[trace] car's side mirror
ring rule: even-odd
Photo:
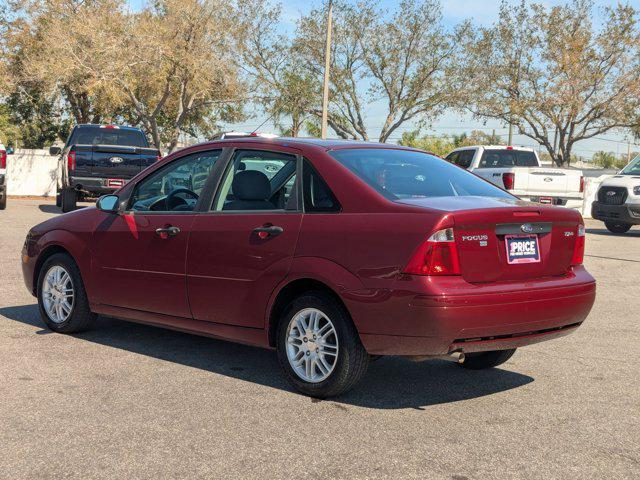
[[[109,213],[118,213],[119,205],[119,200],[118,196],[114,195],[103,195],[97,200],[96,205],[98,209],[104,212]]]
[[[57,146],[51,146],[49,149],[49,154],[53,156],[58,155],[61,153],[61,148]]]
[[[6,154],[9,155],[10,155],[14,154],[14,150],[13,147],[8,147],[6,150]]]

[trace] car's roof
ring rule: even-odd
[[[494,145],[475,145],[473,146],[469,146],[459,147],[454,150],[455,151],[463,150],[468,149],[476,149],[480,148],[487,149],[510,150],[525,151],[534,151],[534,148],[530,147],[518,146]]]
[[[96,128],[105,128],[110,127],[125,130],[141,131],[141,129],[136,127],[127,126],[112,124],[77,124],[76,127],[77,128],[91,127]]]
[[[278,137],[274,138],[254,137],[242,137],[238,138],[223,139],[204,142],[198,145],[211,145],[244,143],[269,144],[294,147],[299,146],[311,146],[323,148],[329,150],[347,148],[376,148],[395,149],[416,150],[411,148],[394,144],[361,141],[357,140],[326,139],[299,137]]]

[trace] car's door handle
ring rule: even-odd
[[[178,235],[181,231],[180,228],[173,226],[168,226],[170,227],[159,228],[155,230],[156,236],[157,234],[160,238],[164,239]]]
[[[264,226],[256,228],[252,231],[258,234],[259,238],[264,239],[270,237],[274,237],[280,235],[284,230],[282,227],[273,225],[264,225]]]

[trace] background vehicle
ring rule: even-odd
[[[631,161],[619,174],[605,180],[601,184],[597,193],[597,200],[592,203],[592,217],[604,222],[607,229],[614,233],[625,233],[634,225],[640,225],[640,155]]]
[[[336,395],[351,388],[364,375],[371,355],[398,355],[454,359],[469,369],[491,368],[507,361],[517,348],[572,333],[588,315],[595,297],[595,282],[582,265],[585,227],[577,210],[527,203],[467,172],[427,153],[399,146],[307,139],[278,139],[244,138],[197,145],[170,155],[112,195],[102,196],[96,206],[51,219],[29,231],[22,254],[24,279],[29,291],[38,297],[42,318],[52,330],[68,334],[88,327],[97,313],[276,349],[281,366],[293,385],[306,394],[322,397]]]
[[[7,175],[6,171],[7,165],[7,153],[6,149],[3,144],[0,143],[0,210],[4,210],[6,208],[7,200]]]
[[[498,146],[473,146],[456,149],[446,156],[446,160],[466,169],[508,191],[522,199],[540,203],[573,207],[581,207],[584,189],[584,179],[581,172],[577,170],[560,169],[541,166],[537,153],[533,149],[524,147]]]
[[[139,128],[110,125],[81,124],[74,127],[69,136],[64,148],[50,147],[50,155],[60,155],[58,170],[58,181],[56,203],[65,213],[75,209],[77,201],[87,198],[94,198],[121,188],[131,178],[145,168],[156,162],[160,157],[160,152],[154,148],[149,148],[147,138]]]

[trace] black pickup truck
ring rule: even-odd
[[[160,159],[160,152],[156,149],[150,148],[146,136],[139,128],[109,125],[80,124],[73,128],[63,149],[54,146],[49,149],[50,155],[60,155],[58,166],[58,178],[56,202],[63,212],[74,210],[78,201],[88,198],[95,198],[118,189],[139,172]]]

